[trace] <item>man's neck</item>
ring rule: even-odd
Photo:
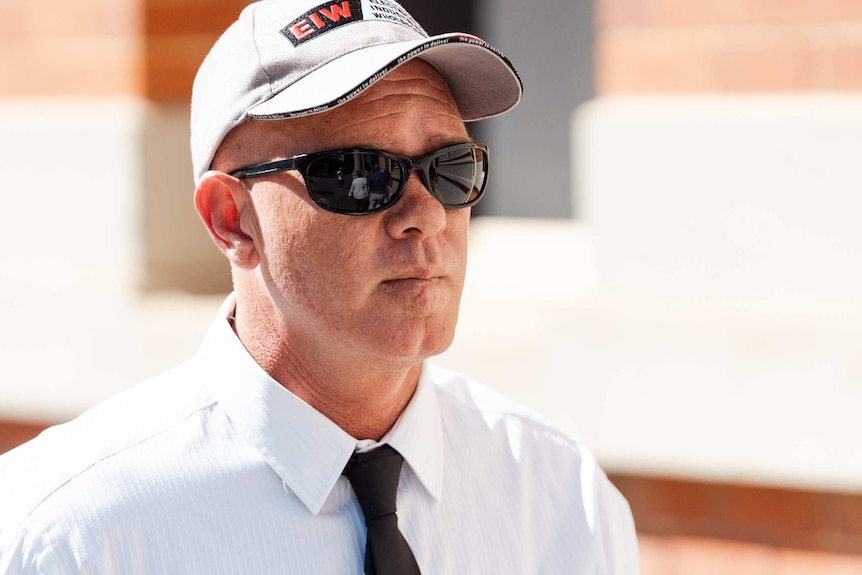
[[[254,359],[273,379],[328,418],[354,438],[379,440],[390,430],[408,404],[417,386],[422,364],[406,366],[395,363],[356,357],[331,349],[321,353],[290,337],[281,329],[261,329],[263,322],[249,321],[238,315],[234,321],[234,329],[240,340]]]

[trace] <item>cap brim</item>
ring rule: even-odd
[[[505,56],[479,38],[455,32],[414,41],[378,45],[356,50],[327,63],[266,100],[249,109],[247,117],[259,119],[284,119],[323,112],[351,100],[399,65],[418,57],[434,66],[448,83],[463,120],[472,121],[496,116],[513,108],[521,99],[523,88],[517,72]]]

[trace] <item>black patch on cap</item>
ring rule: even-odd
[[[293,21],[280,31],[295,47],[338,27],[363,19],[361,0],[344,0],[339,2],[329,2],[319,5]]]

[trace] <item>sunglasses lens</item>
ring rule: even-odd
[[[404,171],[406,166],[397,158],[388,154],[357,150],[334,152],[316,156],[305,166],[306,184],[314,202],[322,208],[339,213],[360,215],[378,212],[386,208],[397,200],[410,174]],[[470,206],[481,198],[487,182],[488,157],[484,147],[471,144],[460,144],[445,148],[417,164],[423,171],[432,195],[444,206],[451,209]]]
[[[480,199],[485,187],[488,163],[486,153],[480,148],[469,145],[449,147],[443,150],[434,157],[429,167],[430,185],[436,198],[445,206],[449,208],[456,208],[471,205]]]
[[[306,170],[307,186],[314,201],[325,209],[339,213],[356,214],[372,213],[387,208],[403,177],[401,165],[394,159],[381,154],[353,152],[327,154],[316,158],[309,163]]]

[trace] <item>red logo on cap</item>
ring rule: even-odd
[[[337,3],[328,3],[320,5],[293,21],[280,31],[289,40],[293,45],[297,46],[326,32],[343,25],[362,19],[362,8],[360,0],[347,0]]]

